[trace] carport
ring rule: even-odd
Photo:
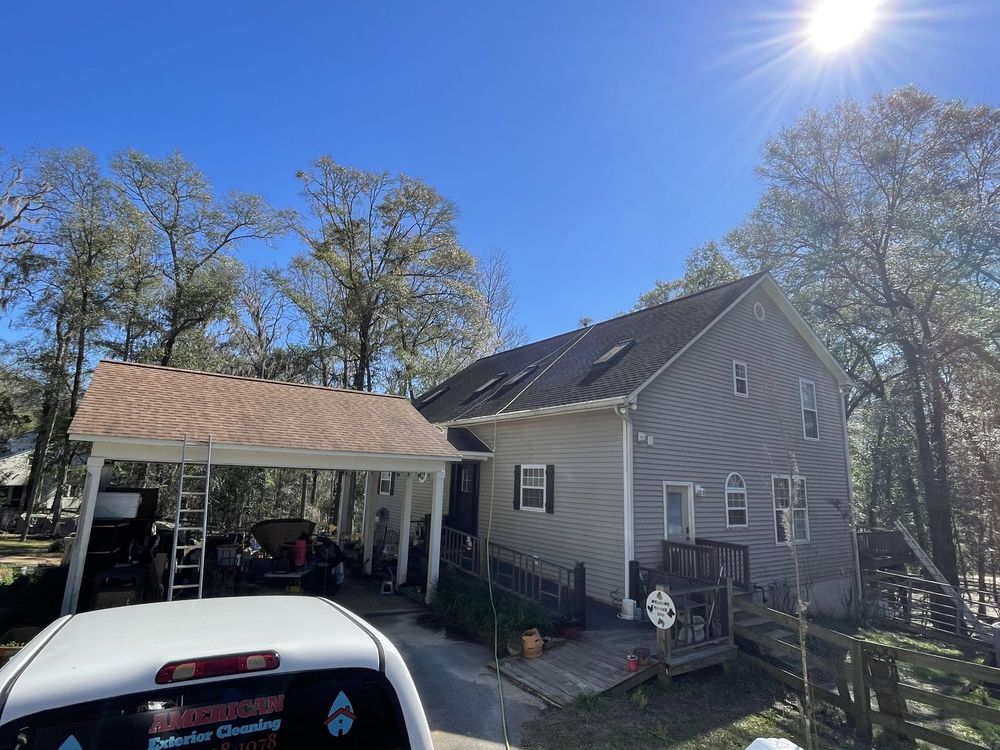
[[[211,445],[211,465],[365,472],[367,477],[366,500],[374,496],[381,471],[403,476],[405,487],[399,510],[401,541],[409,538],[414,477],[419,474],[433,479],[428,548],[426,595],[429,602],[438,579],[445,471],[448,463],[462,459],[440,430],[425,420],[405,398],[353,391],[106,360],[99,363],[70,429],[71,439],[91,444],[77,534],[70,561],[62,609],[64,615],[77,609],[98,492],[106,487],[111,462],[181,464],[183,446],[187,444],[187,464],[207,461],[207,452],[193,452],[192,447]],[[366,557],[372,548],[375,529],[374,513],[367,506],[362,537]],[[344,480],[339,505],[338,534],[343,535],[347,525],[347,489],[352,483]],[[408,545],[399,544],[398,583],[406,576]]]

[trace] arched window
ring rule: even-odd
[[[746,485],[742,476],[735,472],[728,475],[725,487],[726,498],[727,528],[748,526],[748,510]]]

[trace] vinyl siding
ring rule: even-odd
[[[752,580],[761,585],[792,579],[793,571],[788,546],[776,544],[770,475],[791,473],[790,466],[794,461],[807,484],[810,542],[797,545],[803,579],[806,584],[851,576],[853,567],[846,461],[838,382],[763,289],[755,289],[640,393],[633,417],[634,429],[654,435],[654,446],[634,442],[635,555],[642,564],[660,564],[663,533],[663,480],[691,482],[704,487],[704,496],[694,498],[696,536],[751,546]],[[747,486],[749,526],[745,528],[726,529],[725,481],[730,471],[742,474]],[[811,379],[816,385],[820,440],[806,440],[803,435],[799,396],[799,378]],[[732,360],[743,360],[748,366],[749,398],[734,394]],[[765,322],[757,321],[752,310],[756,301],[765,306]]]
[[[480,439],[494,450],[496,458],[483,462],[480,475],[479,534],[484,538],[489,527],[491,505],[493,513],[491,541],[569,568],[581,560],[587,568],[587,596],[608,603],[612,591],[621,591],[625,580],[622,440],[621,420],[609,409],[598,412],[501,422],[494,426],[476,426],[471,428]],[[514,510],[513,503],[514,466],[520,464],[553,464],[555,468],[554,489],[554,514]],[[491,502],[495,486],[495,501]]]

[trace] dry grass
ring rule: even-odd
[[[581,747],[614,750],[649,750],[664,748],[683,750],[741,750],[758,737],[785,737],[795,740],[801,730],[797,710],[781,685],[738,661],[728,676],[719,668],[682,676],[669,683],[649,683],[621,697],[583,696],[567,709],[548,711],[527,727],[525,747],[534,750],[576,750]],[[821,747],[842,750],[855,750],[863,746],[853,741],[838,712],[820,710]]]

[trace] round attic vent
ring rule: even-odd
[[[753,308],[754,314],[757,320],[764,321],[766,316],[766,312],[764,306],[759,302],[755,302]]]

